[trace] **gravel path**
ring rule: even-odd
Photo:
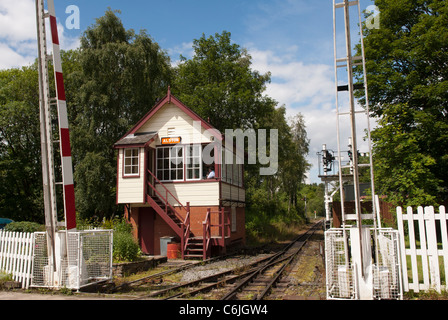
[[[263,254],[255,256],[239,256],[215,262],[200,266],[195,267],[184,271],[180,282],[188,282],[193,281],[222,272],[233,269],[238,268],[242,268],[247,265],[251,263],[261,259],[269,255],[270,254]]]

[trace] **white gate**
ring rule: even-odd
[[[359,284],[360,278],[357,274],[356,270],[362,266],[354,264],[353,253],[353,238],[358,237],[358,228],[337,229],[333,228],[325,232],[326,270],[327,299],[360,299]],[[382,228],[376,229],[363,227],[363,236],[369,239],[373,244],[373,239],[376,233],[378,240],[378,254],[374,254],[370,251],[366,252],[365,259],[371,260],[368,267],[367,274],[366,287],[370,288],[373,299],[393,299],[395,300],[402,299],[402,292],[400,266],[398,232],[389,228]],[[373,260],[375,255],[378,260]]]
[[[413,209],[409,206],[404,214],[401,207],[397,207],[397,222],[400,235],[400,241],[402,258],[403,282],[405,291],[413,290],[418,293],[421,290],[436,290],[439,294],[443,290],[447,290],[448,262],[448,241],[447,224],[448,216],[445,211],[445,207],[441,206],[438,213],[434,213],[434,207],[417,207],[417,214],[414,214]],[[407,248],[405,239],[409,237],[409,245]],[[440,273],[444,269],[444,277]],[[407,219],[407,225],[403,222]],[[419,277],[419,269],[422,271]],[[444,268],[442,269],[442,260]]]
[[[111,230],[88,230],[88,231],[68,232],[68,241],[64,230],[57,233],[55,238],[56,242],[55,260],[48,256],[47,243],[47,233],[35,233],[35,242],[34,261],[31,286],[36,287],[62,288],[65,287],[69,289],[79,289],[86,285],[112,278],[112,267],[113,233]]]
[[[33,252],[34,244],[34,235],[30,233],[8,232],[0,230],[0,271],[4,272],[8,274],[12,274],[14,280],[22,283],[22,288],[28,288],[30,284]]]

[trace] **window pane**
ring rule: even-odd
[[[126,149],[124,152],[124,174],[127,175],[138,175],[139,173],[139,149]]]

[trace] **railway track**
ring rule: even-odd
[[[322,225],[322,221],[315,224],[305,233],[301,235],[293,241],[281,251],[272,257],[269,262],[248,275],[244,280],[239,283],[220,299],[222,300],[245,300],[249,298],[253,300],[262,300],[266,297],[288,270],[299,253],[310,238]]]
[[[279,251],[273,254],[266,255],[247,264],[210,275],[184,283],[166,286],[165,288],[157,289],[134,298],[135,300],[152,299],[162,299],[166,300],[179,299],[190,299],[201,294],[203,299],[220,300],[260,300],[265,299],[276,285],[288,271],[290,271],[291,266],[298,256],[310,237],[322,226],[322,221],[319,221],[306,231]],[[189,264],[179,268],[167,271],[140,279],[127,283],[127,285],[139,286],[149,282],[153,282],[167,275],[182,271],[193,266]]]

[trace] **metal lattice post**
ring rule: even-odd
[[[61,154],[62,170],[64,193],[64,209],[66,229],[69,231],[76,229],[76,223],[75,202],[74,189],[73,174],[71,150],[69,129],[65,91],[62,68],[58,34],[56,17],[55,13],[54,0],[47,0],[48,6],[48,12],[50,21],[53,47],[53,61],[57,99],[59,132],[59,137]]]
[[[48,254],[54,257],[50,261],[53,265],[53,270],[56,271],[56,262],[53,254],[55,247],[55,235],[57,224],[57,214],[55,190],[54,172],[53,147],[51,138],[50,92],[49,85],[48,68],[45,23],[44,0],[36,0],[36,15],[38,39],[39,72],[39,89],[40,111],[40,120],[41,142],[43,186],[45,215],[46,229],[48,236]]]

